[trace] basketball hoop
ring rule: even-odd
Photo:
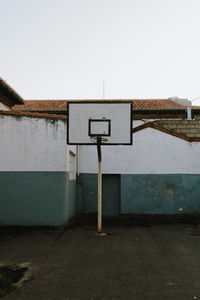
[[[86,145],[97,146],[98,164],[98,184],[97,209],[98,215],[97,219],[98,223],[98,236],[105,236],[102,232],[102,159],[101,146],[118,145],[132,145],[132,103],[128,101],[103,101],[98,101],[86,102],[82,101],[68,102],[67,105],[68,116],[67,121],[67,144],[72,145]]]

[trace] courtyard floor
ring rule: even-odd
[[[41,300],[110,299],[142,299],[162,300],[169,299],[200,299],[200,224],[182,223],[164,224],[147,222],[143,223],[136,223],[129,226],[125,225],[107,224],[103,230],[108,233],[104,238],[95,235],[96,228],[94,225],[84,224],[70,228],[0,228],[0,265],[27,263],[32,274],[32,279],[24,283],[2,299],[11,300]]]

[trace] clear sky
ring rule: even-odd
[[[200,0],[194,0],[0,0],[0,76],[4,79],[25,99],[73,99],[102,98],[102,81],[105,81],[105,98],[167,98],[171,96],[177,96],[192,99],[200,96]]]

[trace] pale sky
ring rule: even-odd
[[[0,76],[5,80],[25,99],[79,99],[102,98],[102,81],[105,81],[105,98],[124,98],[167,98],[171,96],[193,99],[200,96],[200,0],[0,0]]]

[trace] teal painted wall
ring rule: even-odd
[[[75,182],[70,181],[67,172],[0,172],[0,225],[35,225],[58,226],[65,225],[75,213],[76,199],[76,195],[75,193],[76,189]]]
[[[121,198],[120,194],[121,186],[121,176],[117,174],[103,174],[102,177],[102,210],[103,216],[118,216],[120,215],[121,207]]]
[[[70,221],[75,216],[76,212],[77,203],[76,196],[77,187],[76,180],[69,180],[69,173],[67,173],[67,177],[66,192],[65,210],[65,220]]]
[[[0,225],[30,225],[61,226],[67,224],[76,213],[92,213],[97,212],[97,174],[80,174],[78,186],[75,180],[69,180],[69,175],[65,172],[0,172]],[[120,199],[121,209],[120,213],[125,214],[133,213],[138,214],[166,214],[189,213],[200,213],[200,175],[178,174],[166,175],[121,175]]]
[[[168,214],[191,213],[200,213],[200,175],[184,174],[169,174],[163,175],[155,174],[145,175],[147,174],[131,175],[125,175],[121,174],[121,214],[127,214],[131,213],[140,214]],[[79,179],[79,208],[84,213],[91,213],[97,211],[97,174],[80,174]]]
[[[121,196],[122,200],[121,205],[121,213],[139,213],[162,214],[192,213],[200,213],[200,175],[184,174],[164,174],[160,175],[121,175]]]
[[[92,213],[97,212],[97,194],[98,190],[97,189],[98,175],[96,174],[85,174],[81,173],[78,177],[77,199],[77,209],[78,213]]]

